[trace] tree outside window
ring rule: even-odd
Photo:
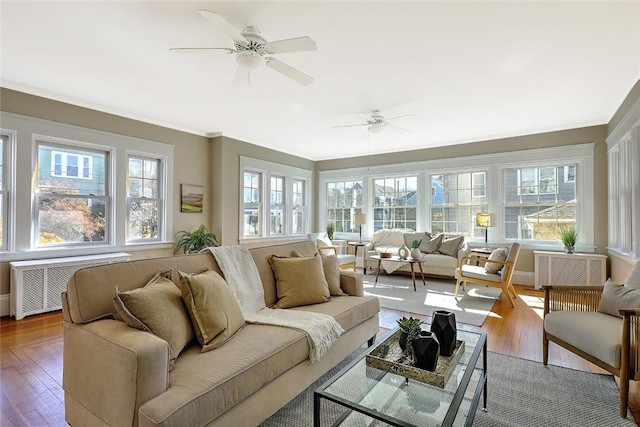
[[[160,199],[160,178],[161,162],[157,159],[134,156],[129,156],[128,169],[128,216],[127,241],[150,240],[155,240],[159,238],[161,200]]]
[[[244,171],[243,190],[244,214],[243,213],[244,223],[244,236],[257,236],[261,235],[260,221],[261,211],[261,186],[262,174],[259,172]]]

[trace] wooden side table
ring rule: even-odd
[[[470,256],[478,258],[484,260],[488,259],[490,255],[492,252],[492,250],[488,248],[474,248],[470,249]],[[486,263],[483,261],[477,261],[476,260],[475,265],[480,266],[482,266]]]
[[[348,241],[347,244],[349,247],[353,248],[353,253],[356,257],[356,267],[358,264],[358,248],[363,247],[368,244],[368,242],[350,241]],[[362,251],[363,252],[362,257],[362,261],[360,266],[363,268],[363,271],[367,271],[365,270],[364,259],[364,252]]]

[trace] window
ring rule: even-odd
[[[453,173],[435,174],[430,176],[431,188],[431,230],[433,234],[441,233],[462,234],[466,236],[480,237],[484,236],[484,228],[475,227],[475,213],[487,212],[486,172],[465,172],[463,173]]]
[[[140,241],[158,240],[160,231],[162,202],[160,197],[161,193],[161,161],[157,159],[134,156],[129,156],[128,160],[127,229],[127,242]]]
[[[271,176],[270,183],[270,233],[273,235],[280,234],[284,234],[285,230],[283,229],[284,215],[284,177]]]
[[[504,188],[505,238],[510,239],[524,239],[558,241],[558,230],[567,226],[576,226],[576,164],[559,165],[553,165],[538,167],[508,168],[504,169]]]
[[[305,181],[301,179],[294,179],[293,182],[293,230],[293,234],[304,234],[305,229],[306,217],[305,188]]]
[[[363,184],[361,180],[348,181],[328,182],[326,195],[327,217],[327,222],[335,224],[335,233],[346,232],[354,232],[358,231],[356,226],[352,222],[353,214],[357,213],[361,213]]]
[[[63,152],[57,152],[55,151],[51,153],[51,176],[58,177],[62,177],[86,179],[92,179],[92,157],[73,153]]]
[[[262,174],[259,172],[244,172],[243,196],[244,206],[244,236],[257,236],[261,235],[260,225],[261,209],[261,186]]]
[[[0,249],[7,250],[8,234],[7,220],[8,216],[8,188],[7,190],[8,183],[9,169],[8,165],[9,139],[7,135],[0,135]]]
[[[104,243],[108,242],[107,227],[109,223],[108,206],[109,201],[107,181],[107,167],[109,155],[107,151],[90,150],[79,146],[51,144],[40,140],[37,144],[37,169],[35,197],[36,247]],[[85,164],[92,165],[93,170],[88,179],[78,180],[79,175],[85,175],[77,167]],[[41,165],[53,165],[53,167],[41,167]],[[90,159],[86,164],[84,159]],[[59,163],[61,169],[56,169]],[[74,163],[77,159],[81,163]]]
[[[417,193],[417,176],[409,176],[405,177],[376,179],[373,180],[374,208],[374,230],[395,228],[416,230]]]

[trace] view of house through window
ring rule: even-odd
[[[255,236],[261,234],[260,226],[261,204],[261,184],[262,174],[258,172],[245,171],[244,174],[243,190],[244,212],[244,236]]]
[[[431,174],[431,232],[435,234],[440,233],[462,234],[466,236],[479,237],[484,236],[484,228],[475,227],[475,213],[487,212],[486,172],[466,172],[462,173]]]
[[[356,232],[359,230],[352,221],[354,213],[361,213],[362,205],[362,197],[363,183],[360,179],[356,181],[349,181],[327,182],[326,202],[327,210],[327,221],[335,225],[335,232]]]
[[[37,144],[37,179],[35,196],[37,229],[35,246],[40,247],[54,245],[85,244],[89,242],[105,243],[107,239],[108,209],[107,164],[109,153],[105,151],[96,151],[74,146],[51,144],[42,141]]]
[[[305,218],[305,181],[301,179],[294,179],[293,182],[293,234],[304,234]]]
[[[272,235],[277,234],[283,234],[286,230],[283,230],[284,212],[284,178],[277,176],[271,176],[270,185],[270,232]]]
[[[374,209],[374,230],[396,228],[416,230],[417,218],[417,176],[404,177],[373,179]]]
[[[133,156],[129,156],[128,167],[128,216],[127,241],[144,240],[154,240],[159,238],[160,214],[160,160],[156,159]]]
[[[0,249],[6,249],[7,241],[6,234],[5,219],[7,216],[7,187],[6,189],[7,181],[6,177],[7,169],[5,165],[7,157],[8,143],[8,139],[6,135],[0,135]]]
[[[576,225],[576,164],[569,165],[516,168],[504,169],[504,190],[505,238],[512,239],[558,240],[558,231],[564,227]]]

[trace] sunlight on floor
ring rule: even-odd
[[[533,310],[536,315],[541,319],[543,318],[544,302],[544,295],[538,296],[524,295],[520,294],[519,296],[522,301]]]

